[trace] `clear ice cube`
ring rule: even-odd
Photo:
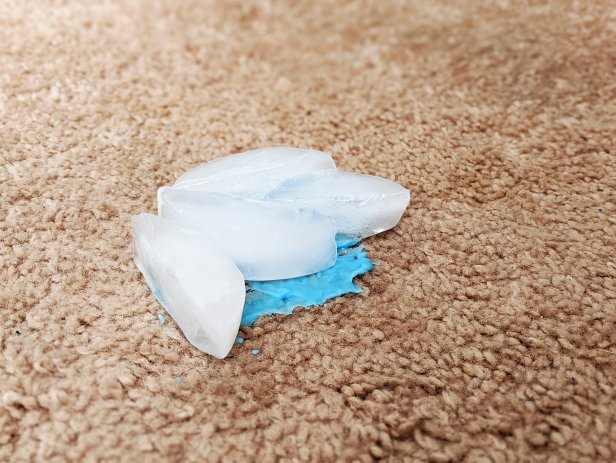
[[[252,198],[260,198],[274,185],[296,176],[318,171],[335,170],[336,166],[331,156],[320,151],[285,147],[269,147],[219,158],[196,167],[183,174],[174,184],[175,188],[226,193],[237,195],[249,191]]]
[[[218,358],[224,358],[232,347],[239,328],[245,297],[245,283],[242,275],[229,256],[204,236],[182,230],[172,223],[151,214],[140,214],[132,218],[135,253],[135,263],[143,274],[150,288],[159,301],[173,318],[190,342],[197,348]]]
[[[210,192],[164,187],[159,189],[158,196],[159,215],[181,227],[199,231],[219,245],[233,260],[247,280],[273,280],[297,277],[317,272],[333,265],[336,259],[335,227],[331,219],[324,217],[314,210],[297,207],[282,202],[278,204],[254,199],[233,197]]]

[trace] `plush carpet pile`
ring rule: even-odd
[[[438,1],[136,1],[7,0],[0,4],[0,461],[373,461],[614,461],[616,454],[616,15],[613,1]],[[222,155],[270,145],[309,147],[331,152],[341,169],[384,176],[412,190],[413,200],[398,228],[364,241],[371,257],[382,264],[358,282],[365,291],[319,308],[259,321],[223,362],[200,353],[187,342],[169,316],[162,326],[157,317],[162,311],[132,261],[131,214],[155,210],[155,190],[193,166]]]

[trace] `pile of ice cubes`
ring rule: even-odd
[[[224,358],[230,351],[238,331],[245,297],[245,280],[272,280],[292,278],[314,273],[334,265],[337,257],[336,238],[361,239],[394,227],[400,219],[410,200],[409,191],[392,181],[383,178],[338,171],[332,158],[321,151],[292,148],[265,148],[220,158],[199,166],[185,173],[172,185],[158,189],[158,216],[145,213],[133,217],[135,261],[157,299],[175,320],[189,341],[199,349],[218,358]]]

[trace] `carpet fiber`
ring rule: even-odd
[[[0,312],[0,459],[4,461],[351,461],[614,461],[616,454],[616,15],[612,1],[392,1],[92,1],[8,0],[0,3]],[[387,177],[412,190],[412,203],[397,228],[364,241],[371,257],[383,264],[357,281],[365,290],[320,308],[259,321],[223,362],[198,352],[182,336],[169,316],[162,326],[157,317],[162,312],[132,261],[131,214],[155,210],[155,190],[195,165],[226,154],[271,145],[310,147],[331,153],[341,169]]]

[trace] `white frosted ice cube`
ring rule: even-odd
[[[364,238],[394,227],[400,219],[410,200],[410,192],[395,182],[380,177],[335,171],[324,171],[293,178],[278,184],[267,193],[264,199],[277,203],[285,204],[291,207],[312,208],[322,215],[330,217],[335,221],[338,233],[355,238]]]
[[[291,278],[310,274],[332,266],[336,260],[335,228],[332,220],[322,216],[314,211],[259,200],[238,198],[209,192],[163,187],[158,190],[159,215],[183,227],[205,233],[229,255],[247,280],[271,280]]]
[[[196,167],[183,174],[174,184],[175,188],[237,194],[249,191],[252,198],[259,198],[275,185],[295,176],[318,171],[329,170],[335,170],[336,166],[331,156],[320,151],[285,147],[269,147],[219,158]]]
[[[224,358],[231,349],[238,331],[245,298],[245,284],[242,275],[231,259],[214,244],[204,237],[181,230],[172,223],[150,214],[139,214],[132,219],[136,263],[156,297],[174,319],[189,341],[197,348],[218,358]]]

